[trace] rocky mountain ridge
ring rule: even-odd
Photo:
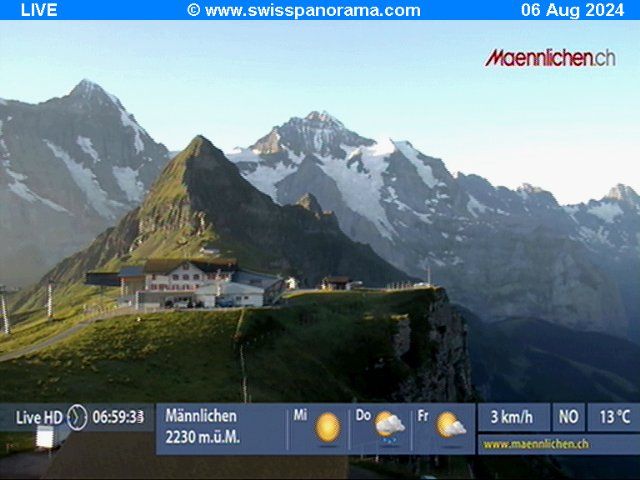
[[[129,212],[116,226],[102,232],[89,247],[63,260],[43,278],[33,291],[42,291],[42,285],[50,280],[60,284],[70,284],[81,281],[88,270],[116,268],[120,265],[142,263],[149,257],[172,256],[198,257],[204,245],[216,247],[223,256],[237,258],[244,268],[297,277],[302,286],[316,286],[325,275],[347,275],[374,287],[409,278],[378,257],[369,246],[352,242],[339,228],[335,216],[329,212],[323,212],[313,197],[309,194],[303,199],[318,210],[301,205],[279,206],[244,179],[235,166],[206,138],[198,136],[165,167],[140,206]]]
[[[117,98],[89,80],[83,80],[69,94],[37,104],[6,100],[0,101],[0,236],[3,240],[0,246],[0,283],[22,285],[36,279],[61,259],[88,244],[100,231],[116,222],[122,215],[141,202],[148,189],[168,160],[168,151],[162,144],[156,143],[128,112]]]

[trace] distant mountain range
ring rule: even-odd
[[[496,187],[478,175],[450,174],[442,160],[419,153],[409,142],[388,139],[374,141],[352,131],[327,113],[312,112],[304,118],[295,117],[271,131],[248,148],[238,148],[228,154],[247,180],[282,205],[294,202],[305,192],[311,192],[324,208],[334,212],[344,232],[354,240],[370,244],[380,256],[408,274],[424,278],[429,267],[436,282],[445,286],[454,300],[493,320],[517,315],[534,317],[585,330],[607,331],[617,335],[637,334],[640,323],[640,306],[636,296],[640,288],[640,199],[633,189],[619,184],[601,199],[582,204],[560,206],[551,193],[527,184],[514,191],[504,187]]]
[[[118,99],[93,83],[83,79],[68,95],[34,105],[12,100],[0,100],[0,239],[0,284],[21,285],[34,281],[58,261],[85,246],[103,229],[114,224],[121,216],[139,203],[168,160],[168,151],[163,145],[156,143],[125,109]]]
[[[327,113],[312,112],[304,118],[292,117],[247,148],[239,148],[227,154],[245,179],[279,205],[295,205],[306,193],[305,208],[326,223],[335,222],[351,240],[370,245],[377,254],[397,268],[393,274],[425,279],[430,268],[434,282],[446,287],[452,299],[490,320],[519,316],[537,318],[580,329],[607,332],[640,340],[640,303],[636,299],[640,286],[640,199],[630,186],[618,185],[600,199],[577,205],[559,205],[551,193],[527,184],[515,190],[494,186],[478,175],[450,174],[442,160],[422,154],[405,141],[373,140],[353,132]],[[62,258],[77,251],[141,202],[172,154],[151,138],[116,98],[85,79],[66,96],[35,105],[0,99],[0,283],[17,285],[32,281]],[[279,234],[268,221],[260,232],[270,237]],[[252,201],[241,197],[234,192],[233,199],[243,205]],[[146,232],[144,222],[127,234]],[[182,213],[179,205],[167,206],[177,215]],[[177,235],[170,243],[190,243]],[[234,243],[246,239],[247,235],[233,236]],[[250,259],[253,246],[246,246],[245,255]],[[282,269],[297,263],[283,260]],[[200,196],[208,188],[201,184]],[[227,244],[228,249],[245,247]],[[273,268],[278,262],[274,251]]]

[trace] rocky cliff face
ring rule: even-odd
[[[419,348],[418,345],[424,345],[428,350],[429,361],[416,369],[411,377],[400,386],[397,396],[399,400],[409,402],[434,402],[441,401],[460,402],[469,401],[476,397],[471,381],[471,374],[468,350],[467,327],[463,318],[451,305],[443,288],[435,291],[435,300],[427,306],[428,312],[425,319],[428,327],[426,332],[417,325],[412,330],[409,318],[398,320],[398,332],[394,340],[395,351],[399,358],[410,353],[410,348]],[[416,339],[412,341],[411,336],[426,335],[428,340],[424,344]]]
[[[326,113],[313,112],[304,118],[292,118],[247,149],[240,148],[228,154],[247,180],[281,204],[293,204],[307,192],[313,194],[323,208],[334,212],[342,230],[352,239],[371,245],[378,254],[398,268],[414,276],[424,278],[429,268],[436,283],[446,286],[452,298],[490,319],[517,314],[530,315],[582,329],[609,331],[619,335],[627,334],[629,321],[640,314],[632,292],[640,288],[640,203],[632,188],[620,185],[601,200],[573,206],[560,206],[550,192],[525,184],[515,191],[491,185],[487,180],[476,175],[450,174],[442,160],[419,153],[409,142],[386,139],[376,141],[360,136]]]
[[[276,392],[275,396],[261,397],[261,401],[299,401],[303,398],[308,401],[345,402],[440,402],[471,401],[476,398],[471,382],[466,323],[450,304],[443,288],[422,288],[418,289],[380,292],[369,291],[334,294],[303,294],[288,299],[286,307],[278,311],[248,312],[235,338],[244,347],[252,390],[264,394],[268,389]],[[285,385],[273,381],[274,372],[287,371]],[[317,378],[324,378],[332,386],[319,382]]]
[[[67,95],[35,105],[5,99],[0,102],[0,247],[0,283],[20,285],[33,281],[61,259],[88,244],[99,232],[116,223],[119,218],[142,201],[149,187],[168,160],[168,152],[164,146],[155,142],[126,110],[117,98],[87,80],[83,80]]]

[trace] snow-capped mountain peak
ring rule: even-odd
[[[540,207],[559,207],[558,203],[552,193],[538,186],[535,186],[528,183],[524,183],[516,189],[517,192],[527,204]]]
[[[35,279],[34,275],[64,256],[68,255],[132,207],[138,205],[150,185],[168,160],[166,147],[155,142],[127,111],[119,100],[94,82],[82,80],[66,95],[34,105],[16,101],[0,103],[0,234],[3,240],[0,250],[0,271],[24,274],[19,281]],[[34,256],[38,263],[32,268],[24,268],[18,263],[12,264],[2,263],[2,257],[11,259],[24,257],[23,251]]]
[[[90,80],[85,78],[80,81],[74,88],[71,92],[71,95],[77,95],[86,96],[96,91],[98,92],[105,93],[101,86],[94,82]]]
[[[603,199],[608,199],[615,200],[619,202],[628,204],[633,206],[640,207],[640,197],[635,191],[632,187],[622,184],[618,184],[613,187]]]
[[[343,123],[334,117],[325,110],[321,112],[315,111],[310,112],[304,119],[310,122],[316,122],[327,125],[332,126],[336,128],[344,128]]]
[[[449,211],[452,178],[440,160],[423,155],[407,141],[395,141],[387,136],[373,141],[350,130],[341,122],[325,112],[313,111],[304,118],[294,117],[278,126],[247,149],[237,149],[227,154],[250,182],[280,204],[293,203],[308,191],[301,187],[309,182],[318,184],[312,191],[324,207],[344,214],[340,220],[343,229],[348,230],[351,222],[366,223],[388,241],[392,241],[402,235],[401,230],[406,227],[409,217],[428,223],[435,210]],[[395,218],[398,211],[402,219]],[[345,214],[353,218],[345,219]]]
[[[540,187],[532,185],[533,184],[528,183],[524,183],[515,189],[519,192],[524,195],[533,194],[537,194],[545,192],[545,190]]]
[[[75,86],[69,94],[61,98],[53,99],[44,103],[76,111],[90,114],[100,113],[100,115],[106,115],[110,114],[118,118],[123,127],[129,130],[131,135],[134,148],[139,155],[145,151],[145,142],[149,142],[150,138],[148,134],[138,123],[133,115],[127,112],[120,100],[114,95],[106,91],[99,85],[87,79],[84,79]]]
[[[442,160],[425,155],[409,142],[385,138],[374,140],[358,135],[326,112],[314,111],[304,117],[294,117],[273,129],[249,148],[235,150],[228,155],[249,182],[281,204],[294,204],[309,191],[324,209],[334,212],[341,229],[354,240],[369,244],[377,253],[397,267],[415,276],[423,276],[428,267],[461,302],[491,316],[524,314],[590,329],[623,332],[626,319],[621,301],[606,274],[592,266],[604,260],[637,265],[640,234],[638,210],[626,206],[637,201],[637,194],[623,185],[614,188],[604,200],[562,208],[550,192],[527,183],[515,190],[493,185],[482,177],[472,174],[452,176]],[[487,291],[496,293],[493,304],[483,296]],[[605,304],[608,318],[603,321],[601,313]]]
[[[313,111],[303,118],[299,117],[293,117],[283,124],[275,127],[265,136],[260,139],[250,148],[259,154],[266,155],[277,154],[284,151],[292,152],[297,156],[315,155],[342,158],[346,158],[347,152],[344,147],[356,147],[373,144],[372,140],[362,137],[346,128],[344,124],[326,112]]]
[[[122,108],[120,101],[114,96],[110,94],[99,85],[87,79],[82,79],[66,96],[61,99],[54,99],[49,102],[59,103],[60,101],[86,109],[109,106],[110,103],[117,108]]]

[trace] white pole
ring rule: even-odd
[[[244,344],[240,344],[240,359],[242,376],[242,380],[243,402],[248,404],[248,388],[246,372],[244,353],[243,348]]]
[[[430,264],[427,269],[428,277],[428,278],[427,282],[430,287],[431,285],[431,269]]]
[[[47,291],[48,295],[47,304],[47,313],[48,319],[50,322],[53,318],[53,283],[49,282]]]
[[[4,295],[0,293],[0,305],[2,312],[2,316],[4,323],[4,332],[7,336],[11,333],[10,328],[10,324],[7,312],[7,309]]]

